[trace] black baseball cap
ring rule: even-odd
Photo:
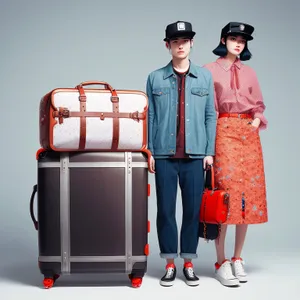
[[[184,21],[177,21],[177,22],[167,25],[165,32],[165,36],[164,41],[168,41],[172,39],[179,38],[187,38],[192,39],[195,35],[196,34],[192,29],[192,24],[188,22]]]

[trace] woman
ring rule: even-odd
[[[251,59],[251,54],[248,48],[248,42],[253,39],[252,35],[254,27],[244,23],[230,22],[222,29],[220,43],[213,53],[220,57],[216,61],[203,66],[211,71],[214,79],[215,95],[215,105],[218,117],[217,128],[215,163],[215,181],[219,188],[229,191],[230,197],[230,212],[226,223],[222,226],[219,239],[216,243],[217,261],[215,265],[216,278],[225,286],[235,286],[242,282],[247,282],[247,276],[241,254],[249,224],[264,223],[268,221],[263,157],[260,139],[259,130],[267,128],[267,121],[263,114],[265,109],[259,84],[254,70],[241,62]],[[236,225],[235,246],[231,259],[226,259],[224,247],[226,232],[228,224]]]

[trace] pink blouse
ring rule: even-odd
[[[215,96],[215,105],[217,113],[250,113],[253,118],[258,118],[261,120],[260,129],[265,129],[268,122],[263,114],[265,109],[265,107],[262,94],[255,71],[250,67],[244,64],[238,59],[230,66],[225,58],[218,58],[215,62],[209,63],[203,66],[211,72],[214,80]]]

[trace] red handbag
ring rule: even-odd
[[[228,216],[229,208],[229,202],[230,198],[229,193],[223,190],[219,189],[215,187],[214,176],[214,170],[212,165],[206,172],[205,179],[205,187],[203,193],[201,206],[200,211],[200,222],[211,224],[221,224],[226,222]],[[209,180],[211,184],[208,184]],[[210,176],[210,180],[209,179]]]

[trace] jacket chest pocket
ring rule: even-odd
[[[152,94],[155,101],[165,101],[169,99],[170,90],[171,89],[167,87],[164,87],[160,88],[156,88],[152,90]]]
[[[206,98],[209,94],[208,90],[207,88],[197,87],[193,87],[191,90],[192,97],[196,100],[205,100]]]

